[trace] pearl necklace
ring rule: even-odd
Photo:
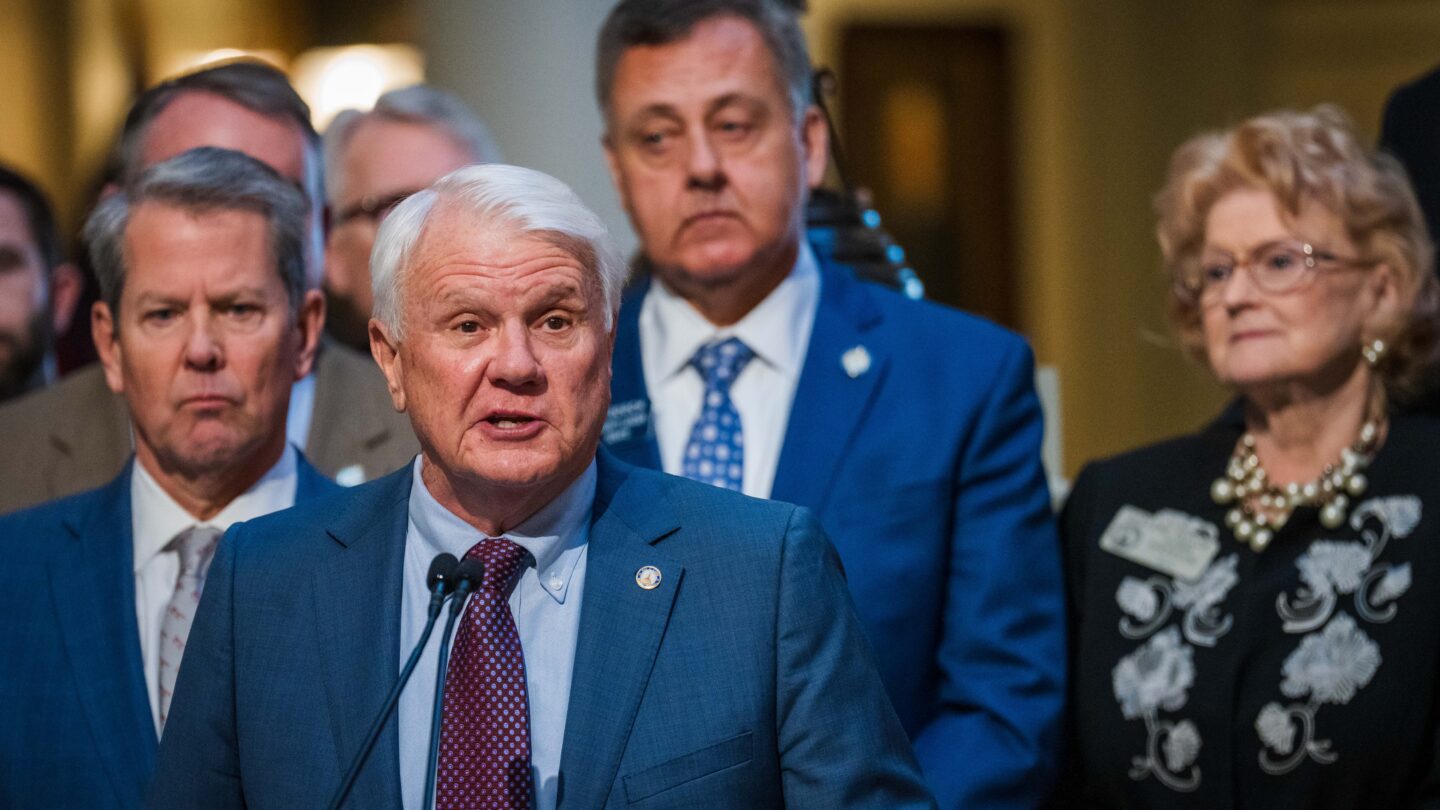
[[[1373,459],[1380,434],[1380,420],[1373,418],[1364,423],[1355,443],[1342,450],[1338,463],[1328,464],[1316,480],[1302,484],[1294,482],[1281,487],[1269,481],[1256,453],[1254,436],[1247,431],[1239,440],[1228,463],[1226,474],[1216,479],[1211,485],[1211,497],[1218,505],[1235,504],[1227,512],[1225,521],[1237,540],[1249,544],[1255,552],[1263,551],[1298,506],[1320,506],[1319,520],[1326,528],[1334,529],[1343,524],[1352,497],[1359,498],[1369,484],[1363,472]]]

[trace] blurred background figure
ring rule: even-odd
[[[82,289],[80,273],[65,259],[53,211],[45,194],[30,179],[0,164],[0,402],[54,382],[58,371],[53,349],[53,336],[68,329]]]
[[[168,80],[146,91],[133,105],[117,145],[120,178],[132,178],[147,167],[189,149],[205,145],[233,148],[266,164],[305,192],[309,208],[305,233],[306,284],[319,287],[324,240],[319,217],[322,189],[319,139],[310,123],[308,108],[279,70],[261,63],[241,61],[216,66]],[[133,446],[123,402],[107,389],[99,365],[74,372],[54,386],[0,408],[0,445],[15,450],[0,456],[0,512],[10,511],[97,486],[115,476]],[[319,470],[350,486],[405,464],[418,449],[404,419],[394,411],[378,369],[369,357],[334,344],[321,346],[312,372],[295,384],[286,428],[290,442],[303,449]]]
[[[619,315],[606,444],[626,461],[814,510],[839,551],[867,638],[878,651],[882,678],[941,807],[1031,808],[1047,794],[1058,764],[1064,680],[1064,629],[1059,552],[1040,452],[1042,425],[1030,349],[1022,338],[987,321],[862,280],[805,240],[805,203],[826,172],[829,145],[826,124],[811,95],[811,65],[794,6],[766,0],[626,0],[615,7],[597,39],[597,97],[607,123],[606,158],[652,274],[631,284]]]
[[[1434,756],[1440,676],[1440,603],[1428,589],[1440,578],[1440,479],[1432,473],[1440,451],[1440,421],[1399,410],[1429,384],[1436,369],[1439,292],[1423,218],[1403,171],[1394,160],[1364,147],[1344,113],[1323,105],[1309,112],[1278,112],[1249,120],[1227,132],[1198,136],[1177,150],[1158,202],[1160,243],[1173,285],[1169,306],[1182,343],[1239,400],[1203,431],[1088,466],[1078,479],[1062,520],[1073,622],[1073,767],[1060,798],[1075,807],[1411,807],[1432,796],[1440,776]]]
[[[255,159],[226,149],[196,149],[132,175],[124,190],[101,202],[85,229],[102,292],[93,317],[104,382],[126,402],[136,450],[112,481],[92,491],[0,519],[0,538],[9,562],[0,573],[0,693],[7,711],[5,734],[0,735],[0,804],[6,807],[83,806],[138,808],[151,772],[196,608],[219,537],[229,526],[337,489],[285,441],[291,385],[309,373],[323,324],[323,299],[304,282],[308,203],[297,187]]]
[[[369,267],[370,254],[379,224],[396,204],[450,172],[468,164],[498,162],[501,155],[485,122],[453,94],[421,84],[384,93],[369,112],[350,110],[339,113],[324,133],[326,191],[330,212],[325,258],[325,290],[327,298],[327,330],[335,339],[360,352],[369,354],[368,323],[373,305]]]

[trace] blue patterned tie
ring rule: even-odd
[[[705,380],[705,392],[701,412],[692,430],[683,460],[682,474],[691,479],[738,491],[742,489],[744,464],[741,419],[729,395],[730,388],[739,373],[754,355],[753,351],[737,338],[733,338],[702,346],[690,361]]]

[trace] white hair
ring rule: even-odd
[[[396,340],[403,339],[403,278],[435,204],[458,205],[475,217],[476,228],[510,227],[522,234],[561,235],[558,243],[597,276],[604,297],[606,330],[612,330],[629,268],[599,217],[589,209],[565,183],[539,171],[505,164],[483,164],[463,167],[438,180],[433,186],[404,200],[385,219],[377,234],[370,265],[374,303],[373,314]]]

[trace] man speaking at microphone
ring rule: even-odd
[[[422,451],[414,464],[388,477],[232,531],[221,544],[192,634],[149,803],[154,808],[325,807],[425,625],[427,565],[441,552],[484,563],[484,576],[459,619],[442,694],[432,694],[441,633],[431,639],[422,664],[354,786],[347,807],[426,807],[432,700],[441,701],[435,807],[932,807],[863,639],[832,549],[810,513],[626,465],[597,450],[608,403],[612,346],[624,265],[599,220],[560,182],[532,170],[489,164],[459,170],[398,206],[379,230],[371,265],[376,305],[369,336],[397,408],[408,413]]]

